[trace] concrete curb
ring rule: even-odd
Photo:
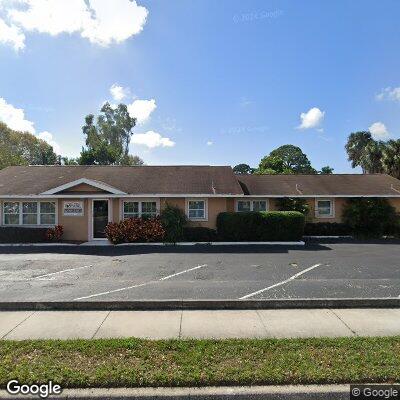
[[[162,300],[126,301],[76,301],[54,302],[0,302],[0,311],[70,311],[133,311],[137,310],[146,311],[181,310],[242,310],[265,309],[308,309],[331,308],[400,308],[400,298],[343,298],[341,299],[294,299],[240,300]]]
[[[297,241],[295,242],[179,242],[174,244],[170,243],[154,242],[156,243],[123,243],[115,245],[116,247],[137,246],[171,246],[169,247],[178,246],[250,246],[260,245],[275,246],[305,246],[305,241]],[[86,242],[81,244],[67,243],[0,243],[0,247],[74,247],[96,247],[115,246],[108,242],[100,242],[98,243]]]
[[[61,395],[47,397],[50,399],[56,399],[60,400],[73,399],[83,400],[96,399],[125,400],[129,399],[142,400],[188,400],[192,399],[199,400],[209,400],[217,398],[223,400],[291,400],[310,399],[317,400],[321,399],[328,400],[340,400],[349,399],[350,385],[342,384],[340,385],[301,385],[279,386],[223,387],[179,388],[126,388],[104,389],[65,389]],[[37,398],[32,396],[11,395],[4,391],[0,391],[0,400],[19,400]]]

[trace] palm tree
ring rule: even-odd
[[[361,131],[357,132],[354,132],[349,135],[345,148],[347,152],[348,156],[348,160],[351,161],[352,168],[359,166],[361,166],[363,173],[367,172],[364,167],[362,163],[363,156],[365,151],[365,148],[369,142],[370,143],[374,141],[372,138],[371,133],[367,131]]]
[[[382,162],[385,172],[394,177],[400,180],[400,139],[396,140],[389,140],[386,144],[383,150],[382,158]]]
[[[377,141],[373,140],[367,144],[364,148],[364,150],[361,156],[360,164],[365,174],[366,173],[383,173],[384,169],[382,163],[382,154],[386,144],[381,141]]]

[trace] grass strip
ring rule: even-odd
[[[9,379],[17,379],[22,383],[42,383],[51,379],[66,388],[105,387],[137,387],[160,386],[169,387],[186,386],[238,385],[350,383],[373,382],[400,382],[400,337],[385,338],[259,339],[229,340],[164,340],[154,341],[137,339],[57,340],[0,341],[0,387],[4,388]]]

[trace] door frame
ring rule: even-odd
[[[95,238],[94,235],[94,202],[97,201],[107,201],[108,203],[108,222],[112,222],[112,199],[108,198],[96,198],[90,200],[91,204],[89,209],[90,209],[89,225],[90,229],[90,240],[92,241],[96,240],[97,241],[104,241],[108,239],[106,238]]]

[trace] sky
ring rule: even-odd
[[[214,165],[233,165],[244,162],[256,167],[261,158],[280,145],[293,144],[302,148],[316,169],[329,164],[338,173],[360,172],[351,168],[344,149],[347,136],[354,131],[369,130],[377,140],[399,139],[400,135],[400,23],[400,1],[338,1],[175,0],[0,0],[0,119],[14,129],[29,131],[52,144],[56,152],[69,157],[78,156],[84,141],[82,130],[85,115],[98,113],[104,102],[128,104],[129,113],[138,120],[131,142],[131,153],[139,155],[149,165],[209,164]]]

